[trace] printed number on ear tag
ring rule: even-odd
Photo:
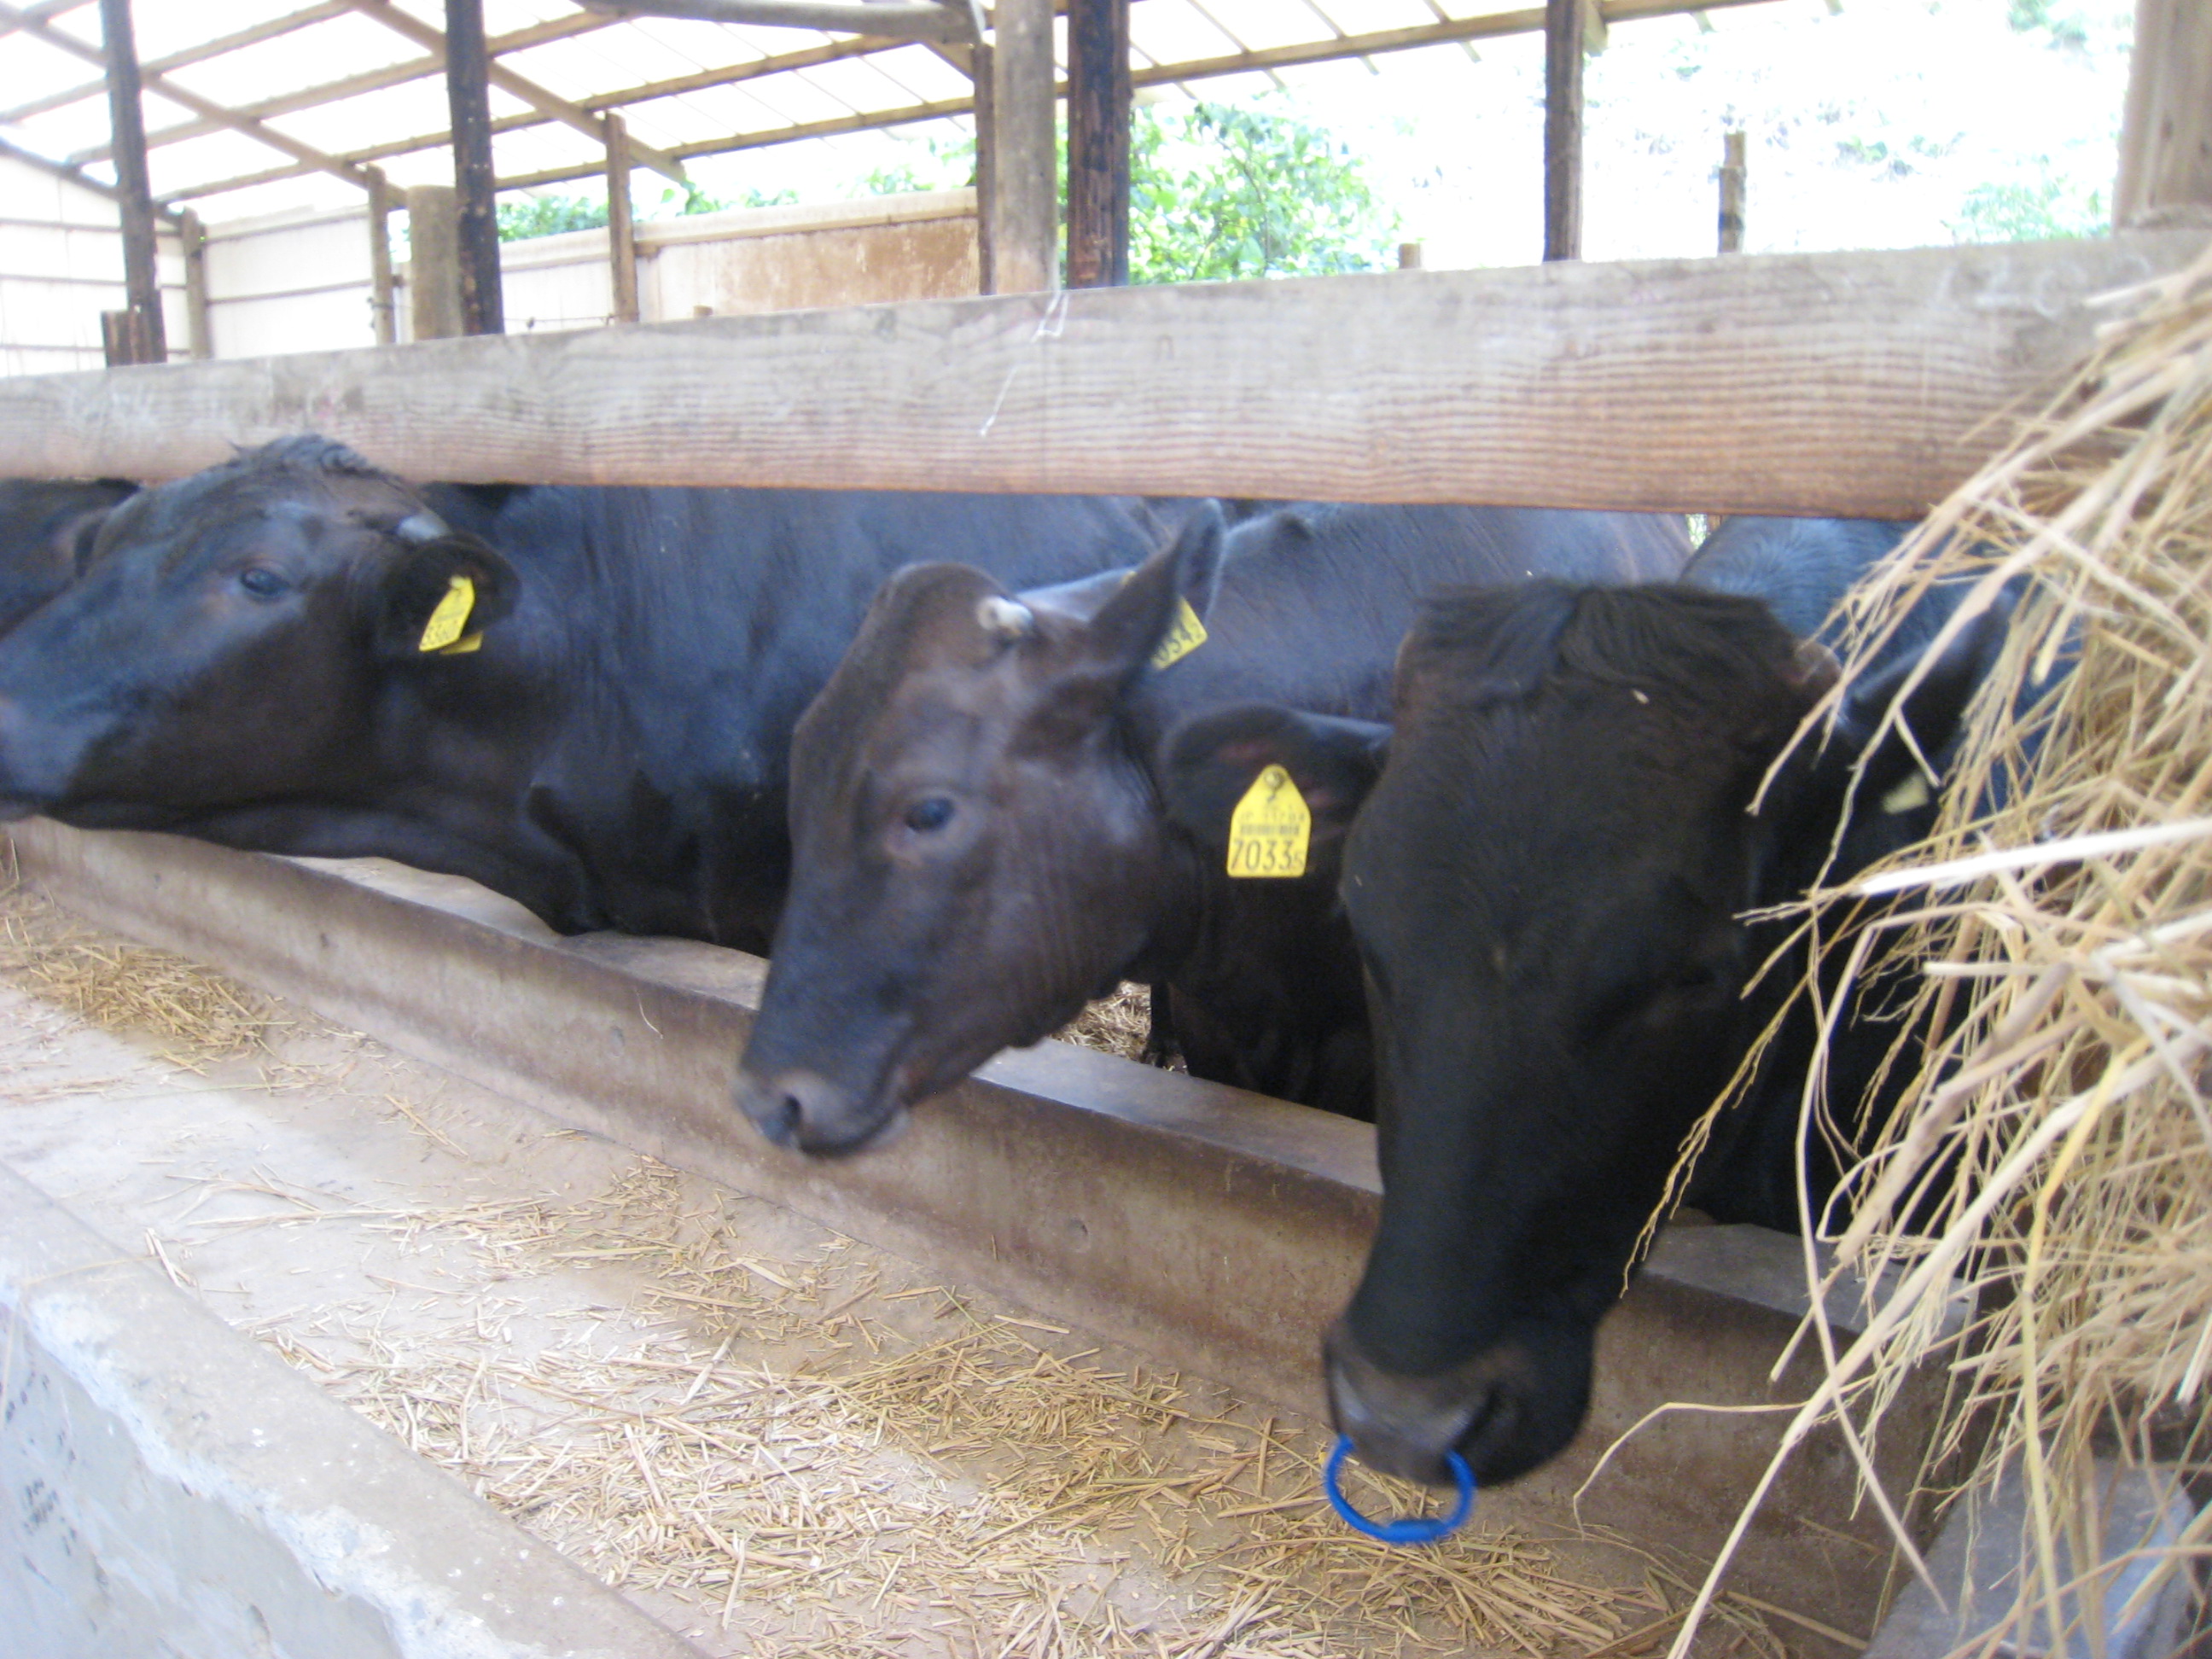
[[[1281,765],[1270,765],[1261,771],[1237,805],[1231,817],[1226,871],[1233,878],[1297,878],[1305,874],[1312,815],[1293,781]]]
[[[1178,598],[1176,615],[1168,630],[1148,660],[1155,670],[1164,669],[1194,651],[1206,642],[1208,635],[1201,620],[1187,599]]]
[[[429,617],[420,639],[418,651],[424,653],[439,651],[455,643],[463,635],[474,605],[475,589],[471,577],[457,574],[450,578],[448,589]]]

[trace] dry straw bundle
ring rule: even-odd
[[[1894,944],[1920,965],[1917,1013],[1890,1054],[1905,1098],[1820,1227],[1833,1252],[1808,1251],[1808,1274],[1832,1284],[1853,1271],[1869,1286],[1863,1333],[1846,1341],[1820,1322],[1827,1382],[1795,1419],[1776,1463],[1820,1420],[1840,1420],[1862,1445],[1911,1367],[1947,1366],[1953,1382],[1947,1436],[1929,1455],[1929,1497],[1987,1489],[2001,1474],[2024,1484],[2030,1514],[2018,1571],[1976,1619],[1995,1623],[1967,1651],[2053,1651],[2057,1631],[2101,1652],[2099,1457],[2203,1480],[2212,1469],[2212,252],[2187,271],[2106,300],[2113,313],[2092,357],[2051,407],[1927,523],[1854,602],[1862,664],[1936,580],[1972,581],[1952,633],[2008,589],[2020,596],[2001,659],[1972,707],[1933,837],[1807,908],[1830,969],[1852,979]],[[2160,1557],[2133,1607],[2212,1553],[2210,1510]],[[1816,1077],[1807,1091],[1808,1133],[1824,1109]],[[1972,1312],[1963,1334],[1943,1334],[1961,1299]]]

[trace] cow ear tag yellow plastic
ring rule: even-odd
[[[471,577],[457,574],[450,578],[448,589],[432,612],[422,634],[417,650],[422,653],[442,651],[460,641],[475,604],[475,587]]]
[[[1296,784],[1281,765],[1269,765],[1260,773],[1237,805],[1231,817],[1226,871],[1231,878],[1298,878],[1306,873],[1312,816]]]
[[[1148,660],[1155,671],[1166,668],[1204,645],[1208,636],[1204,624],[1188,599],[1178,598],[1176,611],[1169,629]]]

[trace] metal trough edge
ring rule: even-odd
[[[552,1115],[1267,1401],[1318,1414],[1317,1337],[1352,1286],[1376,1212],[1377,1185],[1370,1127],[1055,1042],[1001,1056],[964,1086],[921,1109],[895,1146],[845,1161],[806,1163],[764,1144],[730,1105],[735,1065],[766,970],[759,958],[696,943],[600,934],[562,939],[515,906],[470,884],[378,861],[273,859],[159,835],[79,831],[35,819],[10,827],[20,869],[70,908],[130,936],[179,951]],[[1767,1376],[1805,1308],[1799,1242],[1754,1228],[1672,1229],[1601,1332],[1590,1422],[1566,1455],[1500,1498],[1508,1512],[1559,1520],[1607,1446],[1662,1403],[1767,1404],[1801,1397],[1811,1370],[1802,1356],[1778,1385]],[[1838,1437],[1823,1432],[1799,1449],[1754,1522],[1730,1583],[1846,1632],[1869,1630],[1890,1554],[1872,1505],[1854,1505],[1854,1465]],[[1786,1415],[1673,1412],[1640,1430],[1579,1502],[1579,1517],[1709,1557],[1763,1470]],[[1878,1455],[1886,1485],[1901,1498],[1912,1486],[1941,1385],[1922,1378],[1889,1419]]]

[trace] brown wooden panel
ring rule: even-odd
[[[172,477],[225,459],[232,445],[317,428],[410,476],[447,479],[1094,491],[1896,515],[1916,514],[1965,477],[1994,443],[1989,416],[2051,390],[2092,337],[2083,298],[2185,264],[2204,246],[2201,230],[2046,245],[1439,271],[941,301],[0,380],[0,473]]]

